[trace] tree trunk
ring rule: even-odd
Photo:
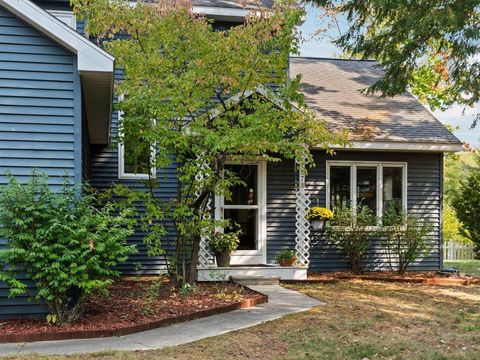
[[[191,257],[190,261],[188,274],[187,281],[189,283],[193,283],[197,281],[198,269],[199,254],[200,248],[200,236],[193,238],[192,245]]]
[[[175,263],[174,265],[175,267],[175,271],[173,275],[175,276],[174,282],[175,282],[176,287],[182,286],[183,280],[179,281],[182,273],[182,269],[181,258],[183,242],[183,236],[178,234],[179,232],[177,228],[177,239],[175,243],[175,255],[174,259]]]

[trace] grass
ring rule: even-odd
[[[451,267],[460,269],[461,272],[470,275],[480,276],[480,260],[462,260],[446,261],[445,259],[444,263],[444,267]]]
[[[20,359],[105,360],[115,359],[130,360],[170,359],[359,359],[436,359],[477,359],[480,352],[480,286],[435,286],[357,281],[347,281],[335,284],[297,285],[290,287],[328,303],[303,313],[290,315],[282,319],[217,337],[206,339],[189,344],[155,351],[127,352],[117,352],[63,357],[43,356],[16,357]]]

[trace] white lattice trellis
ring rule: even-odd
[[[301,266],[308,267],[309,263],[310,247],[310,226],[309,221],[305,218],[309,210],[311,201],[306,188],[306,183],[305,158],[297,158],[296,161],[297,172],[298,178],[296,184],[296,243],[295,247],[297,260],[297,265]]]
[[[208,240],[208,236],[202,236],[200,242],[199,256],[198,263],[198,267],[202,268],[213,264],[213,255],[209,252],[207,244]],[[204,218],[209,219],[211,218],[211,209],[212,200],[213,199],[209,198],[207,204],[205,213]],[[203,180],[204,176],[208,176],[208,174],[201,171],[196,176],[196,181],[200,182]],[[205,170],[208,166],[208,163],[202,160],[201,156],[197,156],[198,161],[203,163],[201,168]],[[197,193],[195,194],[198,196],[201,194]]]

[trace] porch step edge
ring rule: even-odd
[[[238,283],[245,286],[252,285],[279,285],[280,281],[280,276],[273,275],[273,276],[250,275],[246,276],[238,275],[231,275],[230,278],[231,281]]]

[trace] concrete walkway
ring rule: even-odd
[[[159,349],[169,346],[179,345],[253,326],[269,321],[277,319],[285,315],[308,310],[323,303],[298,292],[283,288],[277,285],[258,285],[249,287],[268,296],[270,301],[266,304],[186,322],[120,337],[100,338],[95,339],[54,341],[8,344],[0,344],[0,356],[9,355],[38,353],[47,355],[58,354],[89,353],[113,350],[122,350],[126,351]]]

